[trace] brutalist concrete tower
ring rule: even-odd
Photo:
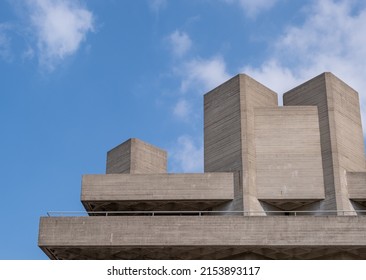
[[[243,74],[238,75],[204,95],[204,174],[176,174],[166,173],[167,155],[165,151],[137,139],[130,139],[108,152],[106,175],[83,175],[81,200],[89,215],[83,216],[58,216],[42,217],[40,222],[39,247],[52,259],[366,259],[366,169],[358,93],[331,73],[324,73],[284,94],[284,106],[277,107],[277,94],[248,76]]]

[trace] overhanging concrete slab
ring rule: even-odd
[[[349,195],[349,198],[355,200],[365,200],[366,202],[366,172],[347,172],[347,183]]]
[[[283,255],[286,250],[291,250],[290,258],[297,258],[303,254],[307,253],[309,258],[316,258],[316,251],[321,257],[325,254],[324,250],[328,250],[336,254],[343,252],[352,252],[360,258],[366,257],[366,216],[311,216],[285,217],[281,216],[261,217],[227,216],[193,216],[188,217],[172,216],[167,217],[163,216],[148,217],[144,216],[126,217],[43,217],[40,222],[39,245],[51,258],[64,258],[67,254],[68,258],[95,259],[101,258],[114,259],[120,254],[121,259],[125,251],[136,250],[128,257],[139,259],[144,258],[139,252],[146,253],[150,251],[161,252],[156,258],[167,257],[167,250],[171,253],[170,258],[185,258],[182,254],[182,248],[189,252],[203,248],[202,253],[188,254],[193,258],[211,258],[205,255],[209,250],[213,255],[220,251],[238,249],[237,252],[258,252],[258,250],[272,250],[275,258],[275,251],[279,254],[277,258],[287,258]],[[225,257],[230,258],[230,254]]]
[[[205,210],[231,200],[234,198],[234,182],[232,173],[205,173],[201,174],[118,174],[96,175],[84,175],[82,181],[82,189],[81,200],[87,211],[128,211],[149,210],[149,209],[169,211],[176,210]]]
[[[350,199],[359,203],[365,206],[366,206],[366,172],[347,172],[347,184],[349,196],[349,200]]]

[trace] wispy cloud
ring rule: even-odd
[[[34,55],[35,57],[35,52],[33,48],[30,46],[28,46],[26,50],[22,53],[22,59],[25,60],[29,60],[33,59]]]
[[[196,116],[196,114],[192,114],[193,108],[192,100],[196,99],[195,96],[199,96],[203,93],[213,88],[231,77],[227,72],[224,60],[220,55],[205,59],[198,57],[192,59],[191,50],[193,43],[188,34],[184,32],[176,30],[169,35],[168,38],[171,49],[174,55],[177,59],[174,60],[175,66],[173,67],[174,73],[180,81],[180,88],[179,92],[184,95],[190,95],[192,98],[179,98],[173,107],[173,114],[178,119],[187,122]]]
[[[195,140],[193,137],[187,135],[183,135],[178,138],[177,142],[174,147],[170,151],[171,158],[173,163],[173,172],[203,172],[203,146],[202,141]]]
[[[294,69],[286,67],[279,62],[281,61],[274,58],[272,58],[266,61],[258,68],[247,65],[241,68],[239,72],[248,74],[249,75],[278,93],[283,93],[288,90],[296,86],[300,83],[305,81],[303,76],[295,73]]]
[[[325,71],[331,71],[357,90],[359,91],[362,111],[363,126],[366,126],[366,81],[365,76],[366,38],[363,34],[366,29],[366,8],[361,1],[329,0],[313,1],[305,10],[304,22],[287,27],[272,45],[272,54],[257,67],[249,64],[243,66],[240,70],[248,74],[262,83],[281,94],[299,84]],[[230,77],[223,57],[218,56],[208,59],[198,58],[184,62],[180,67],[181,85],[181,92],[204,92],[213,88]],[[202,165],[196,163],[202,161],[202,147],[194,136],[183,135],[179,138],[172,154],[172,158],[176,169],[186,172],[202,170]],[[182,104],[178,106],[179,102],[175,106],[184,112]]]
[[[188,120],[191,115],[191,104],[185,99],[180,99],[175,105],[173,109],[173,113],[175,117],[179,118],[177,119],[188,121]]]
[[[278,1],[279,0],[224,0],[225,2],[239,5],[242,9],[247,17],[251,18],[255,18],[256,17],[261,13],[271,9]]]
[[[34,31],[34,35],[36,36],[38,53],[40,64],[50,70],[53,70],[56,65],[65,58],[76,53],[82,43],[85,39],[88,32],[93,31],[93,13],[82,6],[78,0],[27,0],[30,16],[31,27]]]
[[[332,72],[359,91],[363,111],[362,115],[364,126],[366,118],[365,110],[366,106],[366,84],[364,63],[366,56],[366,38],[363,34],[366,29],[366,8],[358,6],[359,1],[346,1],[324,0],[315,2],[306,10],[308,14],[304,22],[298,25],[288,27],[275,43],[273,55],[259,67],[244,66],[242,70],[281,94],[295,85],[326,71]]]
[[[149,4],[150,8],[153,12],[158,13],[167,6],[167,0],[149,0]]]
[[[181,121],[196,123],[197,119],[200,123],[202,120],[200,115],[194,114],[195,110],[201,110],[201,108],[196,108],[197,102],[193,102],[201,97],[203,93],[215,87],[231,77],[227,72],[225,62],[221,56],[216,56],[205,59],[199,57],[192,59],[186,59],[186,55],[190,54],[188,57],[192,57],[190,53],[192,42],[188,34],[178,31],[174,31],[170,36],[172,46],[178,59],[174,61],[176,64],[174,73],[180,80],[180,88],[179,92],[181,96],[173,107],[173,115]],[[202,139],[188,134],[180,135],[168,153],[171,155],[172,166],[174,172],[203,172],[203,146]]]
[[[181,90],[183,93],[190,89],[194,88],[199,91],[202,92],[212,89],[230,78],[230,76],[227,71],[225,62],[223,58],[219,56],[208,59],[193,59],[183,64],[183,66],[179,73],[182,75]]]
[[[231,76],[227,73],[225,62],[221,57],[217,56],[209,59],[203,59],[199,58],[190,60],[187,62],[183,62],[178,73],[181,78],[181,93],[185,95],[189,94],[192,96],[199,96],[206,91],[212,89],[226,80]],[[186,172],[203,172],[203,144],[201,140],[186,134],[179,137],[170,152],[173,165],[173,171]],[[175,116],[184,121],[189,121],[192,117],[193,105],[183,98],[182,98],[175,104],[173,112]]]
[[[7,32],[9,28],[8,24],[2,23],[4,24],[0,24],[0,58],[6,61],[12,60],[11,59],[12,56],[11,51],[11,40],[9,36],[8,37]]]
[[[187,33],[180,31],[176,30],[176,31],[169,35],[169,41],[173,54],[180,57],[187,53],[190,49],[192,45],[192,42],[190,38]]]

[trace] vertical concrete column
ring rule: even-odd
[[[204,96],[204,172],[234,172],[234,200],[214,210],[233,210],[244,211],[243,196],[242,173],[243,164],[242,161],[241,128],[240,84],[240,77],[236,76],[211,91]]]
[[[359,101],[357,92],[350,87],[331,73],[324,73],[316,77],[284,94],[283,98],[285,106],[298,105],[318,105],[319,124],[321,143],[322,160],[325,191],[325,200],[320,203],[320,210],[339,210],[338,215],[351,214],[342,212],[342,210],[355,210],[349,199],[347,186],[346,175],[346,171],[365,171],[364,147],[360,111]]]
[[[278,107],[278,98],[277,94],[268,88],[246,75],[240,75],[240,86],[242,90],[241,106],[242,144],[243,165],[244,207],[245,211],[259,211],[263,210],[262,206],[259,202],[257,197],[256,182],[256,156],[255,133],[255,108],[260,107]]]
[[[277,94],[248,76],[241,73],[208,93],[204,97],[204,168],[205,172],[235,172],[235,181],[234,200],[221,208],[221,210],[259,211],[264,210],[256,197],[256,174],[255,164],[254,107],[270,107],[277,106]]]

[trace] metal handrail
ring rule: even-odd
[[[155,216],[171,214],[179,215],[186,214],[201,216],[208,214],[213,215],[234,214],[238,214],[258,216],[262,215],[271,214],[282,214],[292,216],[297,216],[303,214],[332,214],[348,216],[346,214],[366,213],[366,210],[323,210],[301,211],[267,211],[263,210],[261,211],[51,211],[47,212],[47,216],[51,217],[58,216],[68,216],[72,215],[83,216],[93,216],[97,215],[102,216],[129,215],[144,215]]]

